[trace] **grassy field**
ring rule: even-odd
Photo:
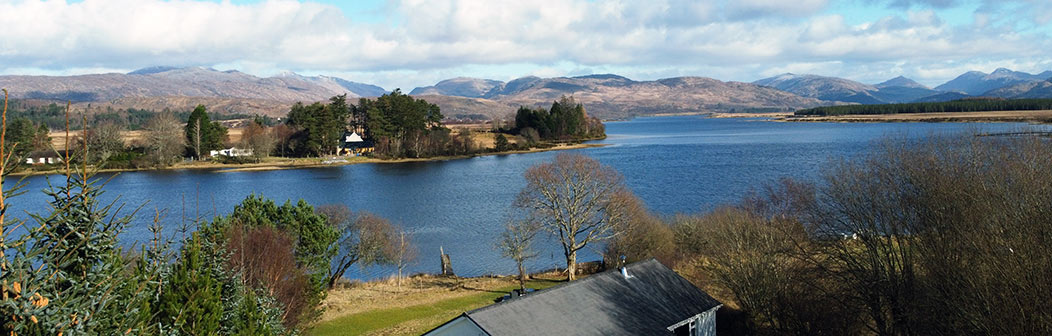
[[[308,335],[419,335],[467,311],[492,304],[495,299],[518,287],[513,277],[492,277],[461,279],[427,276],[420,276],[408,279],[400,287],[391,281],[385,281],[355,285],[349,288],[331,291],[324,304],[326,311],[319,322],[305,333]],[[528,287],[538,289],[548,288],[562,283],[557,274],[536,276],[528,282]]]

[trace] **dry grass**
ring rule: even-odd
[[[126,145],[141,145],[145,136],[145,131],[141,130],[135,130],[133,131],[126,131],[122,132],[122,137]],[[51,131],[49,134],[53,148],[57,150],[64,150],[66,145],[66,134],[64,130],[60,131]],[[236,143],[240,141],[244,128],[230,128],[228,131],[228,143]],[[80,137],[82,130],[74,130],[69,133],[71,140]]]
[[[316,335],[341,334],[390,335],[408,335],[419,334],[437,326],[466,311],[487,305],[517,286],[517,281],[512,276],[502,277],[455,278],[427,275],[418,275],[402,281],[400,286],[393,278],[373,282],[352,284],[346,288],[331,290],[323,304],[326,312],[307,334]],[[534,276],[528,286],[532,288],[547,288],[561,283],[564,276],[558,273],[547,273]]]
[[[403,280],[400,287],[393,278],[367,283],[352,284],[345,288],[338,288],[329,292],[327,298],[323,304],[325,311],[319,321],[324,322],[341,316],[379,309],[400,308],[422,304],[428,304],[443,300],[465,296],[514,284],[514,280],[508,277],[486,277],[457,279],[450,277],[443,277],[428,275],[419,275]]]
[[[767,113],[709,113],[707,117],[714,118],[778,118],[789,117],[793,115],[793,112],[771,112]]]

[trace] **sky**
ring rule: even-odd
[[[933,87],[970,70],[989,72],[1001,67],[1034,73],[1052,69],[1052,0],[640,0],[636,1],[574,0],[363,0],[359,1],[227,0],[134,0],[0,1],[0,74],[27,75],[70,75],[129,71],[150,66],[199,66],[269,76],[288,70],[305,75],[327,75],[406,91],[457,76],[508,80],[529,75],[545,77],[613,73],[641,81],[680,76],[700,76],[747,82],[788,72],[842,77],[872,84],[903,75]]]

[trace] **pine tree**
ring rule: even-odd
[[[160,300],[162,321],[170,325],[176,330],[183,333],[206,335],[216,334],[219,330],[223,312],[221,298],[222,284],[212,274],[211,266],[206,262],[207,255],[202,248],[202,241],[195,232],[192,238],[185,243],[182,254],[173,269]]]

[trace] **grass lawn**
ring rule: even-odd
[[[469,289],[462,295],[428,303],[392,308],[382,308],[363,311],[341,316],[318,323],[306,332],[307,335],[358,335],[374,333],[388,335],[419,335],[457,316],[466,311],[492,304],[495,299],[516,288],[518,285],[505,285],[501,287],[482,289]],[[527,287],[538,289],[550,288],[563,282],[556,280],[536,279],[528,282]]]

